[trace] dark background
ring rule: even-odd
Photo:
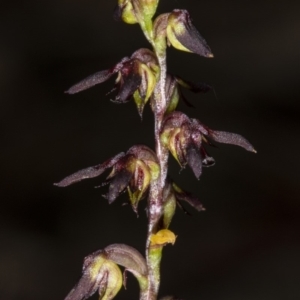
[[[63,299],[80,277],[83,257],[112,243],[124,243],[134,246],[143,253],[146,233],[145,200],[140,206],[140,217],[136,218],[129,205],[121,206],[128,201],[125,194],[111,206],[101,197],[102,191],[94,188],[104,177],[86,181],[64,189],[53,187],[53,183],[82,168],[100,163],[109,157],[136,144],[143,143],[153,147],[153,119],[148,106],[142,123],[133,103],[114,105],[105,94],[113,87],[113,80],[74,96],[65,95],[63,91],[86,76],[111,66],[137,49],[148,45],[138,27],[114,22],[112,12],[117,1],[89,0],[17,1],[1,2],[0,13],[0,71],[1,131],[0,298],[4,300]],[[188,168],[179,174],[179,166],[170,158],[171,172],[181,186],[199,196],[208,211],[199,213],[185,206],[194,215],[190,218],[178,209],[171,228],[178,236],[176,244],[165,249],[162,265],[161,295],[174,294],[185,299],[220,300],[284,300],[300,299],[300,237],[299,161],[300,105],[299,96],[300,54],[300,1],[222,1],[162,0],[158,12],[167,12],[174,8],[185,8],[189,10],[196,26],[212,48],[215,58],[207,59],[172,49],[168,51],[169,71],[190,80],[202,81],[212,84],[216,92],[203,95],[184,94],[198,109],[191,109],[180,103],[179,109],[200,120],[212,128],[240,133],[249,139],[258,151],[257,156],[234,146],[222,145],[209,151],[217,160],[216,167],[205,169],[200,181],[196,180]],[[128,290],[121,293],[116,299],[138,299],[138,289],[135,280],[129,275]]]

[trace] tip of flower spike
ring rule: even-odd
[[[207,58],[214,58],[214,55],[215,54],[211,53],[207,55]]]

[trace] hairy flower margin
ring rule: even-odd
[[[196,119],[190,118],[182,112],[176,111],[179,100],[183,100],[188,104],[181,89],[186,88],[196,93],[207,92],[212,89],[208,84],[190,82],[167,72],[166,61],[166,47],[171,46],[182,51],[193,53],[209,58],[213,57],[211,49],[192,23],[191,17],[186,10],[176,9],[169,13],[161,14],[154,19],[159,0],[118,0],[114,15],[115,19],[130,24],[139,24],[145,36],[153,47],[153,51],[143,48],[136,51],[129,57],[125,57],[112,68],[95,73],[71,87],[66,93],[75,94],[107,80],[116,74],[115,87],[117,94],[113,102],[125,103],[133,99],[137,105],[138,113],[142,116],[145,105],[150,102],[155,120],[155,132],[156,152],[143,145],[137,145],[112,157],[101,164],[81,170],[65,178],[55,185],[61,187],[65,187],[82,180],[99,176],[108,169],[112,169],[102,185],[109,185],[105,196],[110,204],[122,193],[127,190],[132,208],[137,213],[139,201],[148,197],[148,229],[145,259],[135,248],[122,244],[113,244],[86,257],[84,261],[82,277],[64,300],[83,300],[93,295],[98,290],[101,300],[112,300],[121,289],[122,283],[126,285],[126,271],[131,272],[137,279],[140,289],[140,300],[156,300],[160,282],[160,264],[163,247],[168,244],[174,244],[177,237],[169,228],[177,206],[182,208],[182,202],[186,202],[200,212],[205,209],[199,199],[181,188],[167,175],[167,165],[169,151],[183,169],[187,164],[192,170],[197,179],[201,177],[203,167],[214,166],[215,160],[207,153],[206,146],[215,142],[236,145],[255,153],[253,146],[244,138],[238,134],[211,129]],[[172,296],[166,296],[160,300],[180,300]],[[124,267],[123,276],[119,266]]]

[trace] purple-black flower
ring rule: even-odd
[[[109,184],[108,192],[105,196],[110,204],[124,191],[127,189],[129,194],[130,202],[134,210],[137,211],[137,207],[140,200],[146,196],[149,187],[152,180],[156,180],[159,175],[160,169],[156,155],[149,147],[142,145],[137,145],[130,148],[126,153],[122,152],[101,164],[81,170],[65,178],[54,185],[61,187],[65,187],[82,180],[99,176],[107,169],[112,168],[112,170],[105,181],[104,185]]]
[[[157,80],[159,69],[156,57],[153,52],[146,48],[142,48],[131,54],[133,56],[124,58],[112,68],[98,72],[84,79],[67,90],[66,93],[73,94],[80,92],[96,85],[104,82],[109,79],[114,75],[117,74],[117,78],[115,84],[118,92],[113,102],[126,103],[133,97],[136,103],[140,116],[142,113],[145,105],[150,98],[154,90]]]
[[[198,119],[191,119],[181,112],[175,111],[166,116],[162,127],[161,136],[161,140],[165,147],[167,147],[183,169],[188,164],[198,179],[202,172],[202,166],[210,166],[214,165],[214,160],[207,152],[204,146],[204,143],[209,144],[210,139],[217,142],[236,145],[242,147],[248,151],[256,152],[252,145],[243,137],[238,134],[213,130],[204,125]]]

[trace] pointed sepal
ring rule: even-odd
[[[122,157],[126,154],[122,152],[111,158],[107,160],[103,163],[92,167],[86,168],[75,173],[65,178],[59,182],[54,184],[56,186],[61,187],[65,187],[85,179],[93,178],[99,176],[107,169],[111,167],[117,163]]]
[[[201,56],[208,57],[213,57],[213,55],[210,48],[204,39],[197,30],[192,23],[189,13],[185,10],[175,9],[169,14],[168,18],[167,33],[167,37],[170,44],[175,48],[183,51],[195,53]]]
[[[99,72],[98,72],[84,79],[78,83],[69,88],[65,93],[70,94],[74,94],[83,91],[92,87],[96,85],[104,82],[110,78],[115,73],[114,70],[104,70]]]
[[[247,139],[246,139],[242,136],[238,134],[228,132],[212,130],[210,128],[208,131],[208,136],[215,141],[221,143],[236,145],[241,147],[248,151],[256,153],[257,152]]]

